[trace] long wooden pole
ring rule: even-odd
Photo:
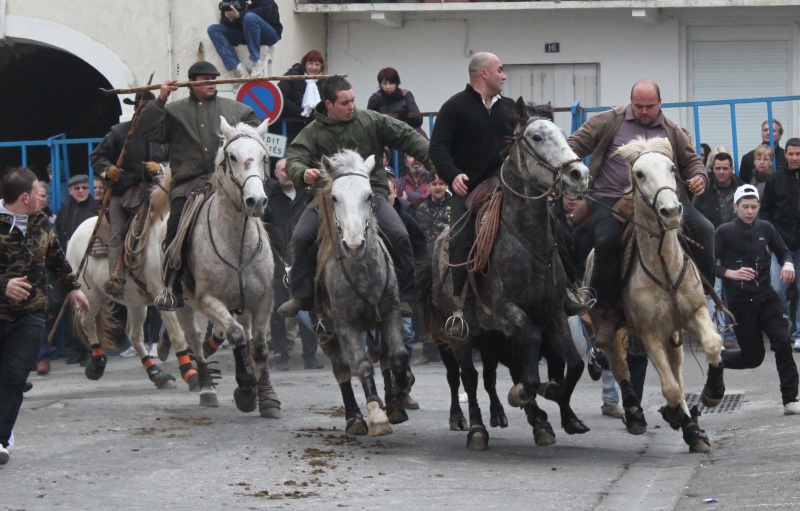
[[[112,190],[112,187],[109,186],[105,193],[97,218],[86,248],[76,273],[76,278],[79,279],[86,265],[91,248],[95,240],[97,232],[108,206]],[[138,118],[141,111],[145,104],[148,100],[142,97],[132,117],[131,126],[125,140],[124,144],[117,160],[116,166],[121,169],[123,163],[127,152],[128,147],[134,135]],[[50,344],[65,313],[70,300],[66,298],[55,321],[48,337],[47,344]],[[152,83],[154,71],[149,78],[148,85]],[[62,248],[66,251],[66,246]]]
[[[334,74],[332,75],[294,75],[286,76],[235,78],[197,81],[177,82],[172,85],[179,87],[186,87],[196,85],[206,85],[235,84],[268,81],[285,81],[315,79],[328,79],[336,77],[347,77],[347,74]],[[122,89],[100,89],[104,94],[109,95],[127,94],[147,91],[160,89],[161,84],[149,85],[134,88]]]

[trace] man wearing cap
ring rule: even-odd
[[[788,331],[788,320],[780,298],[770,285],[770,266],[773,253],[781,266],[780,278],[785,284],[795,280],[795,272],[791,253],[778,232],[769,221],[757,219],[760,206],[758,190],[752,185],[739,186],[734,194],[734,207],[737,217],[719,226],[715,235],[715,257],[719,260],[715,270],[717,277],[724,279],[723,284],[731,312],[735,315],[737,324],[734,328],[741,350],[724,350],[721,355],[725,369],[746,369],[759,367],[765,356],[763,333],[770,339],[770,349],[774,352],[785,415],[800,415],[800,404],[797,399],[798,391],[798,371],[792,355],[791,340]]]
[[[168,158],[168,145],[148,142],[136,129],[128,145],[120,168],[116,166],[131,127],[132,121],[126,121],[113,126],[103,140],[90,155],[90,162],[96,174],[110,181],[111,193],[108,209],[111,230],[108,255],[110,279],[105,283],[104,289],[111,297],[118,297],[122,295],[125,282],[124,273],[123,242],[132,216],[123,205],[123,196],[132,188],[140,185],[144,180],[144,171],[154,175],[161,170],[159,162],[165,162]],[[148,91],[137,93],[133,101],[129,98],[124,99],[123,103],[133,105],[136,111],[143,99],[143,107],[156,98]]]
[[[152,142],[170,144],[170,167],[172,184],[169,193],[171,206],[165,239],[162,246],[165,250],[175,237],[188,190],[197,180],[208,179],[215,168],[214,159],[219,146],[220,117],[224,117],[232,127],[241,122],[257,127],[260,123],[254,111],[246,105],[217,95],[216,85],[191,85],[189,97],[166,104],[169,94],[178,89],[176,80],[169,80],[161,84],[158,97],[147,105],[141,112],[137,128],[144,138]],[[191,81],[215,80],[220,73],[210,62],[198,61],[189,68],[188,75]],[[177,301],[178,306],[182,306],[182,294],[180,275],[167,274],[165,278],[167,286],[172,288],[175,297],[165,296],[164,302],[157,300],[156,306],[164,309],[173,297]]]

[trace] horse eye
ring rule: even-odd
[[[331,198],[334,203],[338,202],[337,198],[335,198],[337,197],[332,195]]]
[[[645,176],[644,172],[640,170],[635,171],[635,173],[636,179],[643,179]]]
[[[373,194],[369,194],[366,199],[366,202],[368,202],[372,201],[373,197]]]
[[[532,137],[535,142],[541,142],[543,139],[540,135],[536,134]]]
[[[235,155],[231,154],[229,154],[229,157],[232,161],[237,162],[238,162],[238,161]]]

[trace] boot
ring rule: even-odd
[[[124,290],[125,280],[116,276],[112,276],[104,285],[104,291],[110,296],[114,298],[118,298],[124,294]]]
[[[277,309],[277,313],[284,317],[294,317],[302,310],[312,310],[314,306],[313,299],[310,298],[306,299],[292,298],[284,303]]]
[[[604,320],[599,325],[595,325],[595,345],[601,347],[606,346],[612,341],[622,318],[621,310],[617,306],[600,311]]]

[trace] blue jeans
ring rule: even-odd
[[[797,279],[793,282],[787,284],[780,281],[780,275],[781,267],[775,255],[773,255],[770,269],[771,283],[772,287],[778,294],[786,312],[787,317],[791,318],[789,307],[787,300],[787,290],[792,286],[797,286],[800,293],[800,284]],[[796,340],[800,339],[800,314],[796,314],[795,324],[794,328],[793,339]],[[800,255],[800,250],[791,251],[791,255],[797,268]],[[788,331],[792,331],[791,323]]]
[[[603,403],[614,406],[618,405],[620,401],[620,392],[619,387],[611,371],[609,370],[603,370],[601,374],[602,376],[602,394],[601,394]]]
[[[13,320],[0,320],[0,444],[6,448],[9,444],[9,440],[14,427],[23,398],[23,388],[30,372],[35,368],[37,355],[43,338],[45,334],[45,312],[23,315]]]
[[[230,71],[236,67],[240,62],[234,46],[247,45],[250,60],[255,63],[260,59],[260,45],[273,46],[281,37],[273,27],[257,14],[246,12],[242,16],[241,27],[232,27],[221,24],[215,24],[208,27],[207,32],[226,69]]]

